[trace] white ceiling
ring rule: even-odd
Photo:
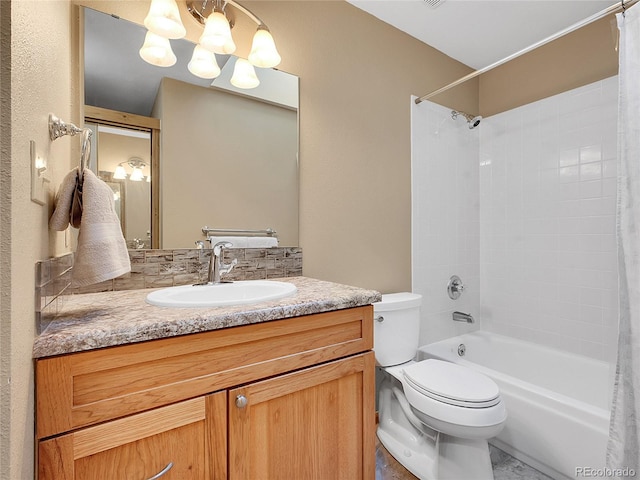
[[[451,57],[475,69],[480,69],[496,62],[570,26],[616,3],[614,0],[409,0],[346,0],[350,3],[431,46]],[[430,5],[440,3],[435,9]]]

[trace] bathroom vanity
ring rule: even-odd
[[[284,279],[297,285],[296,295],[269,303],[232,307],[175,309],[144,304],[149,289],[69,296],[61,314],[37,338],[33,349],[36,360],[36,428],[39,479],[140,479],[163,478],[190,479],[329,478],[374,479],[375,460],[374,365],[371,303],[381,299],[377,292],[300,277]]]

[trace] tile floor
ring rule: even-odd
[[[491,445],[490,451],[494,474],[494,480],[552,480],[551,478],[514,458],[506,453],[492,446]],[[376,440],[376,480],[416,480],[416,477],[408,471],[390,455],[386,449]]]
[[[494,476],[494,480],[553,480],[552,478],[522,462],[501,450],[490,445],[490,454],[493,467]]]

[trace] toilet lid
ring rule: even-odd
[[[429,359],[411,365],[405,368],[403,374],[406,381],[412,388],[429,397],[448,404],[472,408],[486,408],[500,403],[499,390],[494,381],[482,374],[465,367],[449,362],[433,359]]]

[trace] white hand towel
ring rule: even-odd
[[[216,243],[223,242],[229,242],[233,244],[232,248],[246,248],[246,237],[238,236],[212,236],[208,238],[211,242],[210,246],[213,247]]]
[[[246,244],[246,248],[269,248],[278,246],[278,237],[247,237]]]
[[[54,230],[58,231],[62,231],[66,230],[70,222],[70,215],[73,196],[76,185],[76,179],[78,175],[78,168],[76,167],[66,175],[57,193],[54,201],[55,209],[49,221],[49,227]]]
[[[131,271],[130,260],[125,240],[122,233],[119,219],[115,211],[113,192],[109,186],[101,180],[90,169],[85,169],[83,176],[83,209],[77,249],[75,257],[72,279],[73,286],[79,287],[89,285],[114,278]]]
[[[212,246],[219,242],[223,241],[232,243],[234,248],[263,248],[278,247],[278,241],[277,237],[261,237],[239,236],[211,236],[209,237]]]

